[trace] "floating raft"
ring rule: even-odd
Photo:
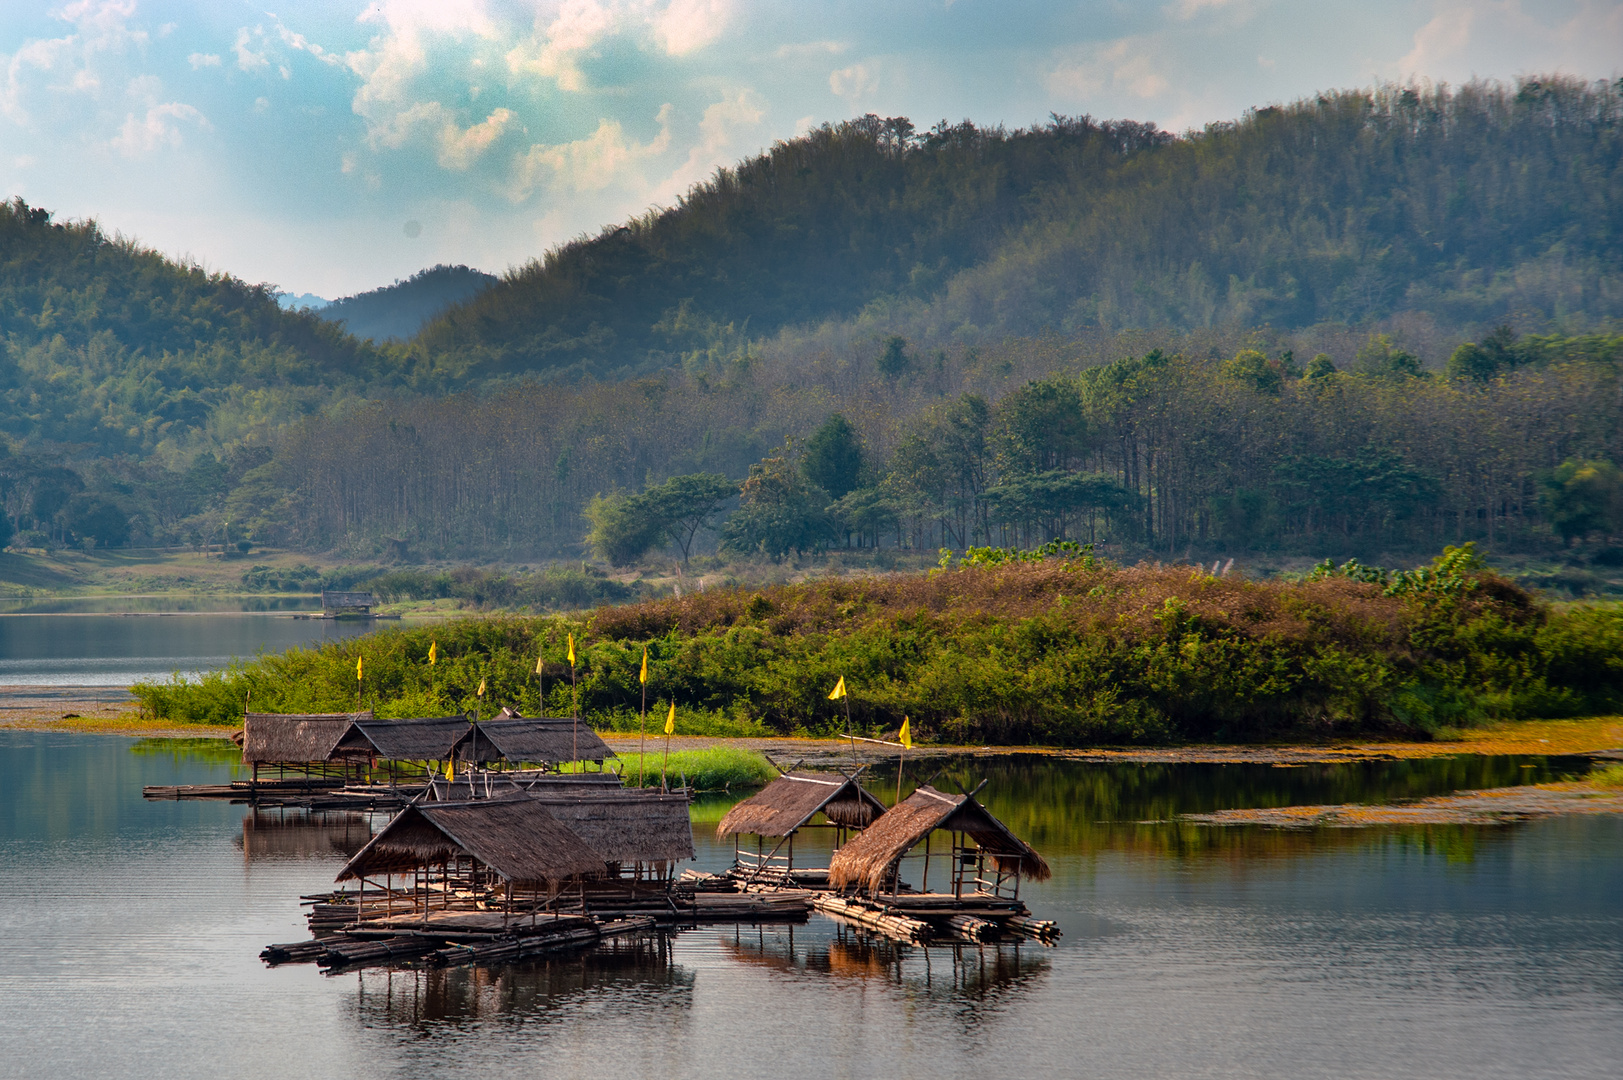
[[[398,965],[441,967],[511,961],[586,948],[610,940],[649,933],[655,929],[655,920],[646,917],[604,921],[581,915],[545,915],[513,922],[493,913],[456,913],[406,926],[404,917],[396,925],[372,924],[311,941],[269,945],[259,956],[268,965],[314,962],[331,974],[367,966]]]
[[[352,786],[341,780],[306,778],[252,781],[248,780],[212,785],[151,785],[143,787],[143,798],[150,800],[172,801],[187,800],[219,800],[268,808],[282,807],[315,810],[380,810],[398,808],[426,790],[426,785],[402,786],[372,785]]]

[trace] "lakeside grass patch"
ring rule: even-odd
[[[1584,779],[1591,785],[1595,787],[1610,790],[1623,790],[1623,763],[1614,763],[1592,769]]]
[[[652,750],[640,755],[635,751],[617,751],[620,772],[627,785],[636,787],[640,774],[643,786],[660,787],[662,772],[670,786],[676,786],[685,781],[698,791],[715,791],[762,786],[779,776],[778,772],[763,755],[755,751],[735,747],[719,746],[693,750],[672,751],[668,756]],[[562,768],[564,772],[580,771],[579,763],[565,763]]]
[[[1294,582],[1215,577],[1197,567],[1117,567],[1088,558],[966,567],[925,574],[820,581],[758,590],[715,590],[567,616],[460,619],[269,655],[199,678],[133,687],[145,711],[164,719],[234,724],[250,695],[255,709],[284,712],[348,711],[357,707],[356,661],[365,659],[358,702],[385,717],[445,715],[510,705],[529,715],[580,715],[597,729],[638,731],[642,653],[649,655],[649,735],[661,731],[668,701],[678,702],[677,732],[696,735],[831,734],[844,730],[846,704],[858,732],[894,731],[906,715],[920,741],[1071,746],[1336,739],[1373,732],[1430,740],[1505,720],[1615,712],[1623,685],[1623,611],[1610,607],[1552,608],[1456,549],[1427,569],[1380,582],[1341,572]],[[827,693],[842,676],[851,696],[833,703]],[[575,641],[574,687],[565,651]]]

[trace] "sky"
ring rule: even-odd
[[[0,198],[19,196],[66,219],[87,219],[172,256],[289,291],[333,298],[384,285],[437,263],[463,263],[498,274],[570,239],[674,201],[717,169],[819,125],[868,113],[909,117],[921,128],[942,120],[1029,127],[1055,114],[1150,121],[1177,133],[1319,92],[1389,80],[1447,82],[1556,72],[1596,79],[1623,75],[1623,0],[1076,0],[1070,3],[993,0],[272,0],[75,0],[69,3],[4,0],[0,4]]]

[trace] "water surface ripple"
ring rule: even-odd
[[[297,895],[326,887],[347,851],[364,841],[370,823],[349,814],[306,819],[211,803],[143,803],[140,786],[228,778],[228,756],[108,737],[0,732],[0,1076],[253,1077],[857,1077],[1614,1077],[1623,1054],[1623,822],[1610,818],[1557,820],[1506,828],[1288,833],[1159,823],[1174,813],[1275,800],[1318,803],[1369,793],[1429,794],[1455,777],[1399,765],[1290,770],[1075,765],[1026,760],[993,765],[993,808],[1038,840],[1054,867],[1054,881],[1030,890],[1031,906],[1066,930],[1057,949],[906,949],[871,940],[819,917],[801,927],[700,929],[669,940],[570,960],[429,972],[374,970],[330,978],[305,965],[265,969],[256,958],[263,944],[304,937]],[[1554,765],[1506,760],[1452,766],[1473,777],[1546,775]],[[702,866],[719,866],[729,856],[696,824]]]

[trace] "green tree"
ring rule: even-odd
[[[1246,349],[1239,352],[1222,366],[1224,375],[1248,386],[1258,393],[1277,395],[1283,385],[1286,366],[1282,361],[1272,361],[1261,351],[1254,349]]]
[[[1327,354],[1321,352],[1315,355],[1309,362],[1304,372],[1304,377],[1311,380],[1322,379],[1337,373],[1337,369],[1332,358]]]
[[[790,552],[800,553],[820,547],[830,536],[832,523],[824,507],[826,495],[806,483],[786,447],[783,452],[751,466],[748,477],[740,488],[740,508],[729,516],[722,528],[722,550],[737,555],[763,554],[779,562]]]
[[[684,564],[689,561],[694,538],[726,501],[738,492],[738,486],[723,475],[711,473],[696,473],[673,477],[633,498],[634,508],[658,525],[659,532],[666,542],[674,542],[682,551]]]
[[[640,506],[635,496],[621,492],[613,492],[606,496],[598,494],[589,501],[582,514],[592,526],[585,540],[598,557],[616,566],[625,566],[636,562],[651,548],[658,545],[662,538],[661,525],[639,512]]]
[[[905,351],[907,343],[905,339],[899,336],[892,336],[886,339],[884,349],[875,363],[882,376],[893,381],[899,378],[911,368],[911,361]]]
[[[1610,461],[1569,459],[1543,477],[1540,483],[1540,501],[1543,512],[1565,544],[1594,532],[1623,532],[1623,471]]]
[[[841,413],[833,413],[805,442],[801,458],[801,469],[807,480],[826,491],[833,499],[838,500],[860,485],[864,462],[863,448],[855,430]]]
[[[1391,337],[1385,334],[1374,334],[1356,353],[1355,370],[1363,374],[1392,378],[1410,378],[1423,377],[1425,373],[1418,357],[1396,345]]]
[[[77,495],[66,506],[66,525],[76,537],[92,539],[99,546],[104,548],[122,546],[130,538],[129,516],[113,502],[94,495]]]

